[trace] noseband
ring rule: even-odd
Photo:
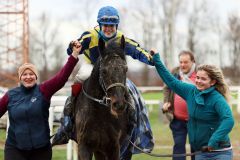
[[[87,93],[84,88],[84,84],[83,82],[83,87],[82,87],[84,95],[88,98],[96,102],[97,102],[102,105],[106,106],[110,106],[111,102],[111,100],[107,93],[109,89],[116,87],[120,87],[124,88],[125,93],[127,89],[125,84],[121,83],[113,83],[108,86],[107,87],[104,81],[103,77],[100,71],[101,71],[102,65],[102,57],[98,57],[100,58],[99,75],[99,83],[105,94],[102,98],[102,99],[95,98],[91,96],[88,94]],[[115,55],[113,56],[115,57],[119,57],[121,56]]]

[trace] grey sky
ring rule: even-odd
[[[75,4],[77,3],[81,3],[81,1],[79,0],[50,0],[52,1],[46,0],[29,0],[29,10],[30,24],[35,23],[36,21],[40,16],[43,12],[47,13],[52,20],[55,21],[62,21],[60,20],[65,19],[64,21],[71,15],[75,12],[74,11],[79,4]],[[218,15],[220,18],[222,23],[227,23],[227,17],[230,13],[237,12],[240,14],[240,0],[207,0],[211,5],[210,7],[215,10],[215,11]],[[128,5],[127,4],[129,0],[96,0],[96,2],[100,2],[101,5],[99,7],[107,5],[111,5],[118,8],[118,6],[124,5]],[[72,26],[76,25],[73,23],[78,23],[77,19],[76,22],[70,22],[73,24],[62,24],[64,28],[69,28],[66,39],[68,39],[68,36],[74,38],[78,38],[72,35],[76,35],[77,29]],[[90,22],[94,23],[93,25],[97,24],[94,19]],[[97,14],[97,8],[93,13],[93,14]],[[80,14],[85,11],[79,11],[79,15]],[[140,0],[139,3],[141,2]]]
[[[81,1],[79,0],[50,0],[52,1],[46,0],[29,0],[29,8],[30,18],[35,18],[39,16],[39,14],[43,13],[44,12],[48,13],[53,16],[56,17],[60,18],[63,17],[68,14],[72,13],[76,5],[76,3],[81,3]],[[109,5],[117,6],[126,2],[128,0],[100,0],[102,1],[96,0],[96,2],[100,2],[102,6]],[[100,9],[100,6],[99,7]]]
[[[41,14],[42,12],[46,12],[55,17],[62,17],[66,15],[67,14],[72,12],[72,9],[74,9],[77,2],[82,2],[79,0],[80,1],[74,0],[50,0],[52,1],[46,0],[29,0],[29,4],[30,18],[35,18]],[[233,11],[239,12],[240,15],[240,0],[208,0],[208,2],[211,2],[215,7],[216,5],[215,9],[217,9],[222,18],[229,13]],[[102,0],[100,1],[102,6],[107,5],[111,5],[115,6],[127,4],[128,0]],[[97,3],[100,0],[96,0]]]

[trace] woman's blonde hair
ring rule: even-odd
[[[210,78],[212,80],[216,80],[215,87],[218,92],[223,95],[228,102],[230,101],[230,95],[229,88],[225,81],[224,76],[221,69],[213,65],[202,64],[204,65],[199,65],[197,69],[197,71],[202,70],[206,72]]]

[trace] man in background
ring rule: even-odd
[[[173,150],[173,154],[182,154],[186,153],[186,146],[185,148],[187,137],[187,126],[188,116],[187,105],[184,99],[183,99],[178,95],[176,94],[166,86],[165,86],[163,90],[164,96],[164,104],[162,110],[165,115],[170,122],[170,128],[172,132],[174,143]],[[179,66],[175,68],[172,70],[172,74],[178,79],[188,83],[195,83],[196,73],[196,68],[195,59],[193,53],[189,51],[182,51],[178,56],[179,62]],[[173,157],[173,160],[186,160],[186,157]],[[194,158],[192,155],[191,159],[194,160]],[[192,148],[190,152],[193,152]]]

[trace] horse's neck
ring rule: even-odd
[[[99,76],[94,76],[94,74],[93,74],[89,77],[90,78],[86,80],[85,85],[86,83],[85,89],[89,95],[90,93],[90,95],[95,97],[97,98],[102,97],[104,95],[104,91],[103,91],[99,82]]]

